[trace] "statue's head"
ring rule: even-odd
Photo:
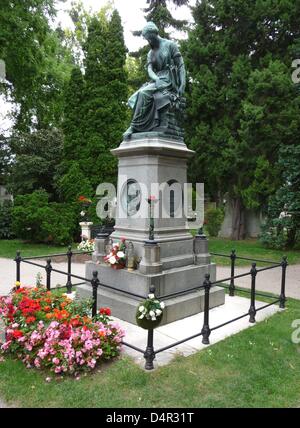
[[[157,26],[152,22],[148,22],[145,26],[142,31],[142,36],[151,44],[157,40],[158,38],[159,31]]]

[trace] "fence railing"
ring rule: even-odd
[[[210,280],[210,275],[206,273],[204,282],[192,288],[172,293],[167,295],[157,296],[158,299],[164,299],[174,297],[198,290],[204,290],[204,321],[201,330],[197,333],[158,349],[154,349],[154,329],[148,329],[146,349],[142,349],[123,340],[122,344],[144,355],[145,361],[145,370],[152,370],[154,367],[153,362],[157,354],[165,351],[198,337],[202,336],[202,343],[206,345],[210,345],[210,335],[214,331],[248,316],[249,316],[249,323],[255,323],[257,312],[278,303],[281,309],[285,309],[286,299],[286,271],[288,264],[287,257],[283,257],[281,262],[277,262],[243,257],[238,257],[233,249],[230,255],[209,253],[214,256],[226,257],[231,259],[231,276],[226,278],[212,282]],[[68,294],[72,293],[73,288],[79,285],[86,284],[90,284],[93,298],[92,316],[96,316],[99,300],[98,291],[99,287],[110,289],[117,291],[138,299],[146,299],[146,296],[115,288],[115,287],[102,284],[98,277],[98,272],[94,271],[91,279],[76,275],[72,273],[72,257],[76,254],[90,254],[93,252],[72,252],[71,246],[66,253],[54,254],[47,256],[21,257],[21,253],[18,251],[15,258],[16,266],[16,281],[21,281],[21,263],[26,263],[46,270],[46,287],[49,292],[51,289],[51,279],[52,271],[67,276],[66,284],[59,288],[66,288]],[[210,291],[213,286],[218,286],[227,289],[230,297],[234,297],[236,291],[242,292],[250,294],[250,306],[248,311],[233,319],[227,321],[219,325],[211,327],[210,322]],[[258,292],[256,290],[256,281],[257,275],[264,271],[281,267],[281,290],[279,296]],[[237,259],[252,261],[251,269],[246,273],[235,275],[236,263]],[[67,272],[52,267],[52,258],[60,256],[67,256]],[[235,280],[247,276],[251,277],[250,289],[237,287]],[[273,299],[272,302],[258,308],[256,306],[256,296]],[[269,263],[272,265],[258,269],[256,262],[265,263]],[[39,264],[34,261],[43,258],[47,258],[46,265]],[[156,294],[156,289],[152,284],[149,289],[149,293]],[[72,278],[82,281],[78,283],[72,283]],[[230,281],[229,285],[224,283]]]

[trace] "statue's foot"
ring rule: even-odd
[[[124,140],[126,141],[130,140],[133,133],[133,131],[131,127],[129,127],[125,133],[123,135]]]

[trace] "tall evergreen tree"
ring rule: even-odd
[[[182,20],[176,20],[172,15],[168,7],[167,0],[147,0],[148,7],[144,9],[145,13],[146,13],[145,17],[147,21],[151,21],[155,23],[158,27],[160,31],[161,37],[169,37],[168,29],[173,28],[177,30],[182,30],[187,23],[186,21]],[[188,4],[189,0],[172,0],[170,3],[174,4],[179,7]]]
[[[84,176],[84,167],[87,160],[81,156],[85,140],[85,125],[84,108],[85,86],[84,77],[79,67],[75,66],[72,71],[68,86],[65,92],[65,102],[63,126],[64,139],[63,148],[63,159],[59,166],[58,173],[56,179],[56,185],[61,199],[70,203],[75,202],[79,195],[84,195],[91,198],[93,191],[88,178]]]
[[[117,10],[114,10],[111,17],[108,28],[107,53],[107,97],[109,105],[109,112],[105,123],[104,136],[106,140],[106,152],[103,161],[106,165],[105,173],[109,182],[116,182],[117,166],[117,161],[115,157],[111,155],[110,150],[117,147],[120,143],[129,118],[129,111],[126,106],[128,98],[128,78],[126,68],[126,59],[127,49],[125,45],[122,23],[121,18]]]
[[[11,155],[9,146],[7,143],[7,138],[2,134],[0,134],[0,184],[5,184],[7,180],[8,176],[8,172],[10,168],[11,160]]]
[[[102,182],[115,182],[117,171],[115,158],[110,154],[110,149],[114,148],[120,143],[127,124],[127,75],[125,70],[126,52],[121,21],[118,11],[114,11],[110,19],[102,15],[95,16],[89,21],[88,34],[84,47],[85,58],[84,62],[85,72],[83,90],[83,81],[79,69],[73,70],[66,101],[66,115],[64,127],[65,137],[65,151],[66,161],[76,161],[84,175],[89,181],[91,188],[95,191],[98,184]],[[72,164],[72,177],[74,174],[74,165]],[[61,183],[67,183],[64,179]]]
[[[272,1],[265,2],[249,0],[204,0],[197,3],[193,11],[195,26],[189,33],[189,39],[183,43],[183,51],[190,77],[187,118],[187,141],[196,152],[196,156],[192,166],[192,180],[206,183],[206,190],[215,198],[228,192],[233,204],[233,239],[240,239],[245,235],[244,214],[245,208],[255,208],[262,205],[275,190],[280,178],[275,166],[277,161],[279,148],[288,143],[296,143],[300,129],[300,105],[291,81],[291,50],[299,34],[300,4],[290,0],[284,2]]]
[[[67,162],[73,160],[80,160],[80,153],[84,138],[84,121],[83,108],[85,89],[84,78],[79,67],[75,66],[72,71],[70,79],[65,94],[65,102],[63,126],[64,138],[64,158]]]

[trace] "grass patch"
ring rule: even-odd
[[[0,365],[0,395],[8,404],[14,403],[22,407],[132,407],[136,408],[149,407],[263,407],[298,407],[300,392],[300,345],[293,344],[291,340],[292,329],[291,325],[293,320],[300,318],[300,302],[290,299],[287,304],[287,309],[256,325],[187,358],[179,356],[170,364],[150,373],[146,373],[125,356],[112,364],[100,367],[101,371],[76,381],[72,379],[54,380],[50,383],[44,382],[47,374],[25,368],[21,362],[8,359]]]
[[[24,257],[30,257],[42,255],[48,255],[62,253],[67,253],[67,246],[55,246],[43,244],[35,244],[27,242],[20,240],[0,240],[0,257],[9,258],[14,258],[17,251],[21,251],[21,255]],[[72,248],[76,248],[77,244],[74,244]]]
[[[255,239],[240,241],[234,241],[229,239],[213,238],[209,238],[209,251],[211,252],[230,255],[232,249],[235,249],[238,256],[251,258],[268,260],[277,262],[281,262],[283,256],[287,255],[289,264],[300,264],[300,250],[289,250],[285,251],[281,250],[274,250],[265,248]],[[214,256],[213,257],[212,261],[223,266],[230,266],[231,262],[229,258]],[[243,260],[236,260],[236,266],[250,266],[252,262]]]

